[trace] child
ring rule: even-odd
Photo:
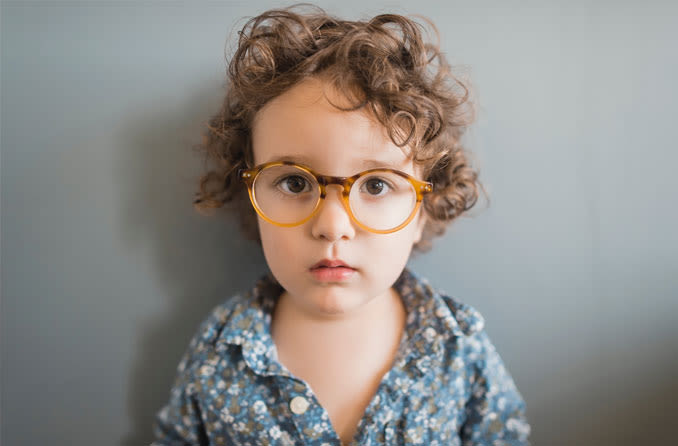
[[[445,225],[475,205],[478,194],[477,173],[469,167],[460,140],[468,121],[468,90],[449,73],[449,66],[437,48],[424,42],[417,23],[401,15],[380,15],[367,22],[338,20],[317,9],[298,12],[294,7],[262,13],[245,24],[229,69],[229,83],[222,111],[211,120],[203,146],[214,168],[202,178],[196,205],[200,211],[230,203],[240,216],[243,229],[261,244],[270,271],[249,292],[233,297],[217,307],[199,329],[182,358],[168,404],[159,411],[154,428],[157,445],[380,445],[527,445],[530,428],[525,417],[525,403],[483,327],[483,318],[475,309],[434,289],[428,282],[405,266],[412,250],[427,250],[432,237],[443,233]],[[430,70],[435,58],[438,70]]]

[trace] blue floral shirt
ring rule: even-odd
[[[393,286],[402,298],[408,314],[402,339],[392,367],[385,375],[359,423],[351,445],[457,445],[470,446],[527,445],[530,428],[525,415],[525,403],[484,328],[484,318],[475,309],[433,289],[426,280],[406,268]],[[202,324],[179,363],[177,376],[168,403],[157,414],[153,428],[156,440],[151,446],[176,445],[300,445],[341,446],[340,439],[330,422],[327,411],[321,406],[308,383],[292,374],[278,359],[270,328],[275,301],[283,290],[269,273],[260,279],[248,293],[235,296],[218,306]]]

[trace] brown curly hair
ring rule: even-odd
[[[466,129],[474,119],[474,109],[469,98],[469,88],[454,76],[438,45],[423,41],[420,23],[398,14],[381,14],[367,21],[341,20],[312,5],[298,4],[287,8],[270,10],[250,19],[239,33],[238,44],[229,64],[225,98],[220,111],[209,119],[202,142],[193,148],[204,154],[208,170],[201,178],[193,207],[203,214],[229,203],[240,217],[240,224],[245,236],[260,243],[256,214],[250,203],[245,185],[238,176],[239,169],[253,166],[252,129],[255,114],[267,103],[307,77],[321,77],[346,95],[352,107],[335,107],[347,111],[365,108],[385,126],[392,141],[405,151],[421,169],[426,180],[433,183],[433,192],[426,195],[423,205],[427,218],[422,238],[412,249],[422,252],[431,248],[431,238],[444,234],[447,225],[475,205],[481,185],[460,140]],[[438,37],[436,25],[424,18]],[[297,12],[302,6],[312,9]]]

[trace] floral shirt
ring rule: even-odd
[[[484,328],[484,319],[475,309],[433,289],[426,280],[406,268],[393,286],[402,298],[408,314],[401,342],[392,367],[385,375],[359,423],[351,445],[459,445],[468,446],[527,445],[530,428],[525,415],[525,403]],[[340,439],[309,384],[292,374],[278,359],[270,328],[275,301],[283,290],[270,273],[260,279],[249,293],[237,295],[218,306],[202,324],[179,363],[177,376],[167,405],[158,412],[153,428],[156,440],[151,446],[178,445],[295,445],[341,446]]]

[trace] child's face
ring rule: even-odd
[[[296,227],[279,227],[257,217],[264,254],[271,271],[298,308],[314,317],[337,317],[357,311],[376,298],[385,297],[405,266],[413,246],[421,237],[424,221],[421,209],[411,223],[399,231],[388,234],[374,233],[361,228],[352,221],[341,202],[341,188],[337,185],[328,185],[327,195],[318,212],[308,221]],[[390,167],[422,179],[411,161],[389,138],[384,127],[361,111],[346,112],[335,108],[323,97],[324,84],[315,78],[302,82],[270,102],[257,114],[253,128],[254,161],[256,165],[285,158],[305,165],[321,174],[348,177],[372,167]],[[340,260],[356,270],[339,280],[322,278],[310,269],[322,259]],[[334,104],[346,106],[341,96],[325,86],[326,93]],[[365,164],[365,160],[376,160],[377,166]]]

